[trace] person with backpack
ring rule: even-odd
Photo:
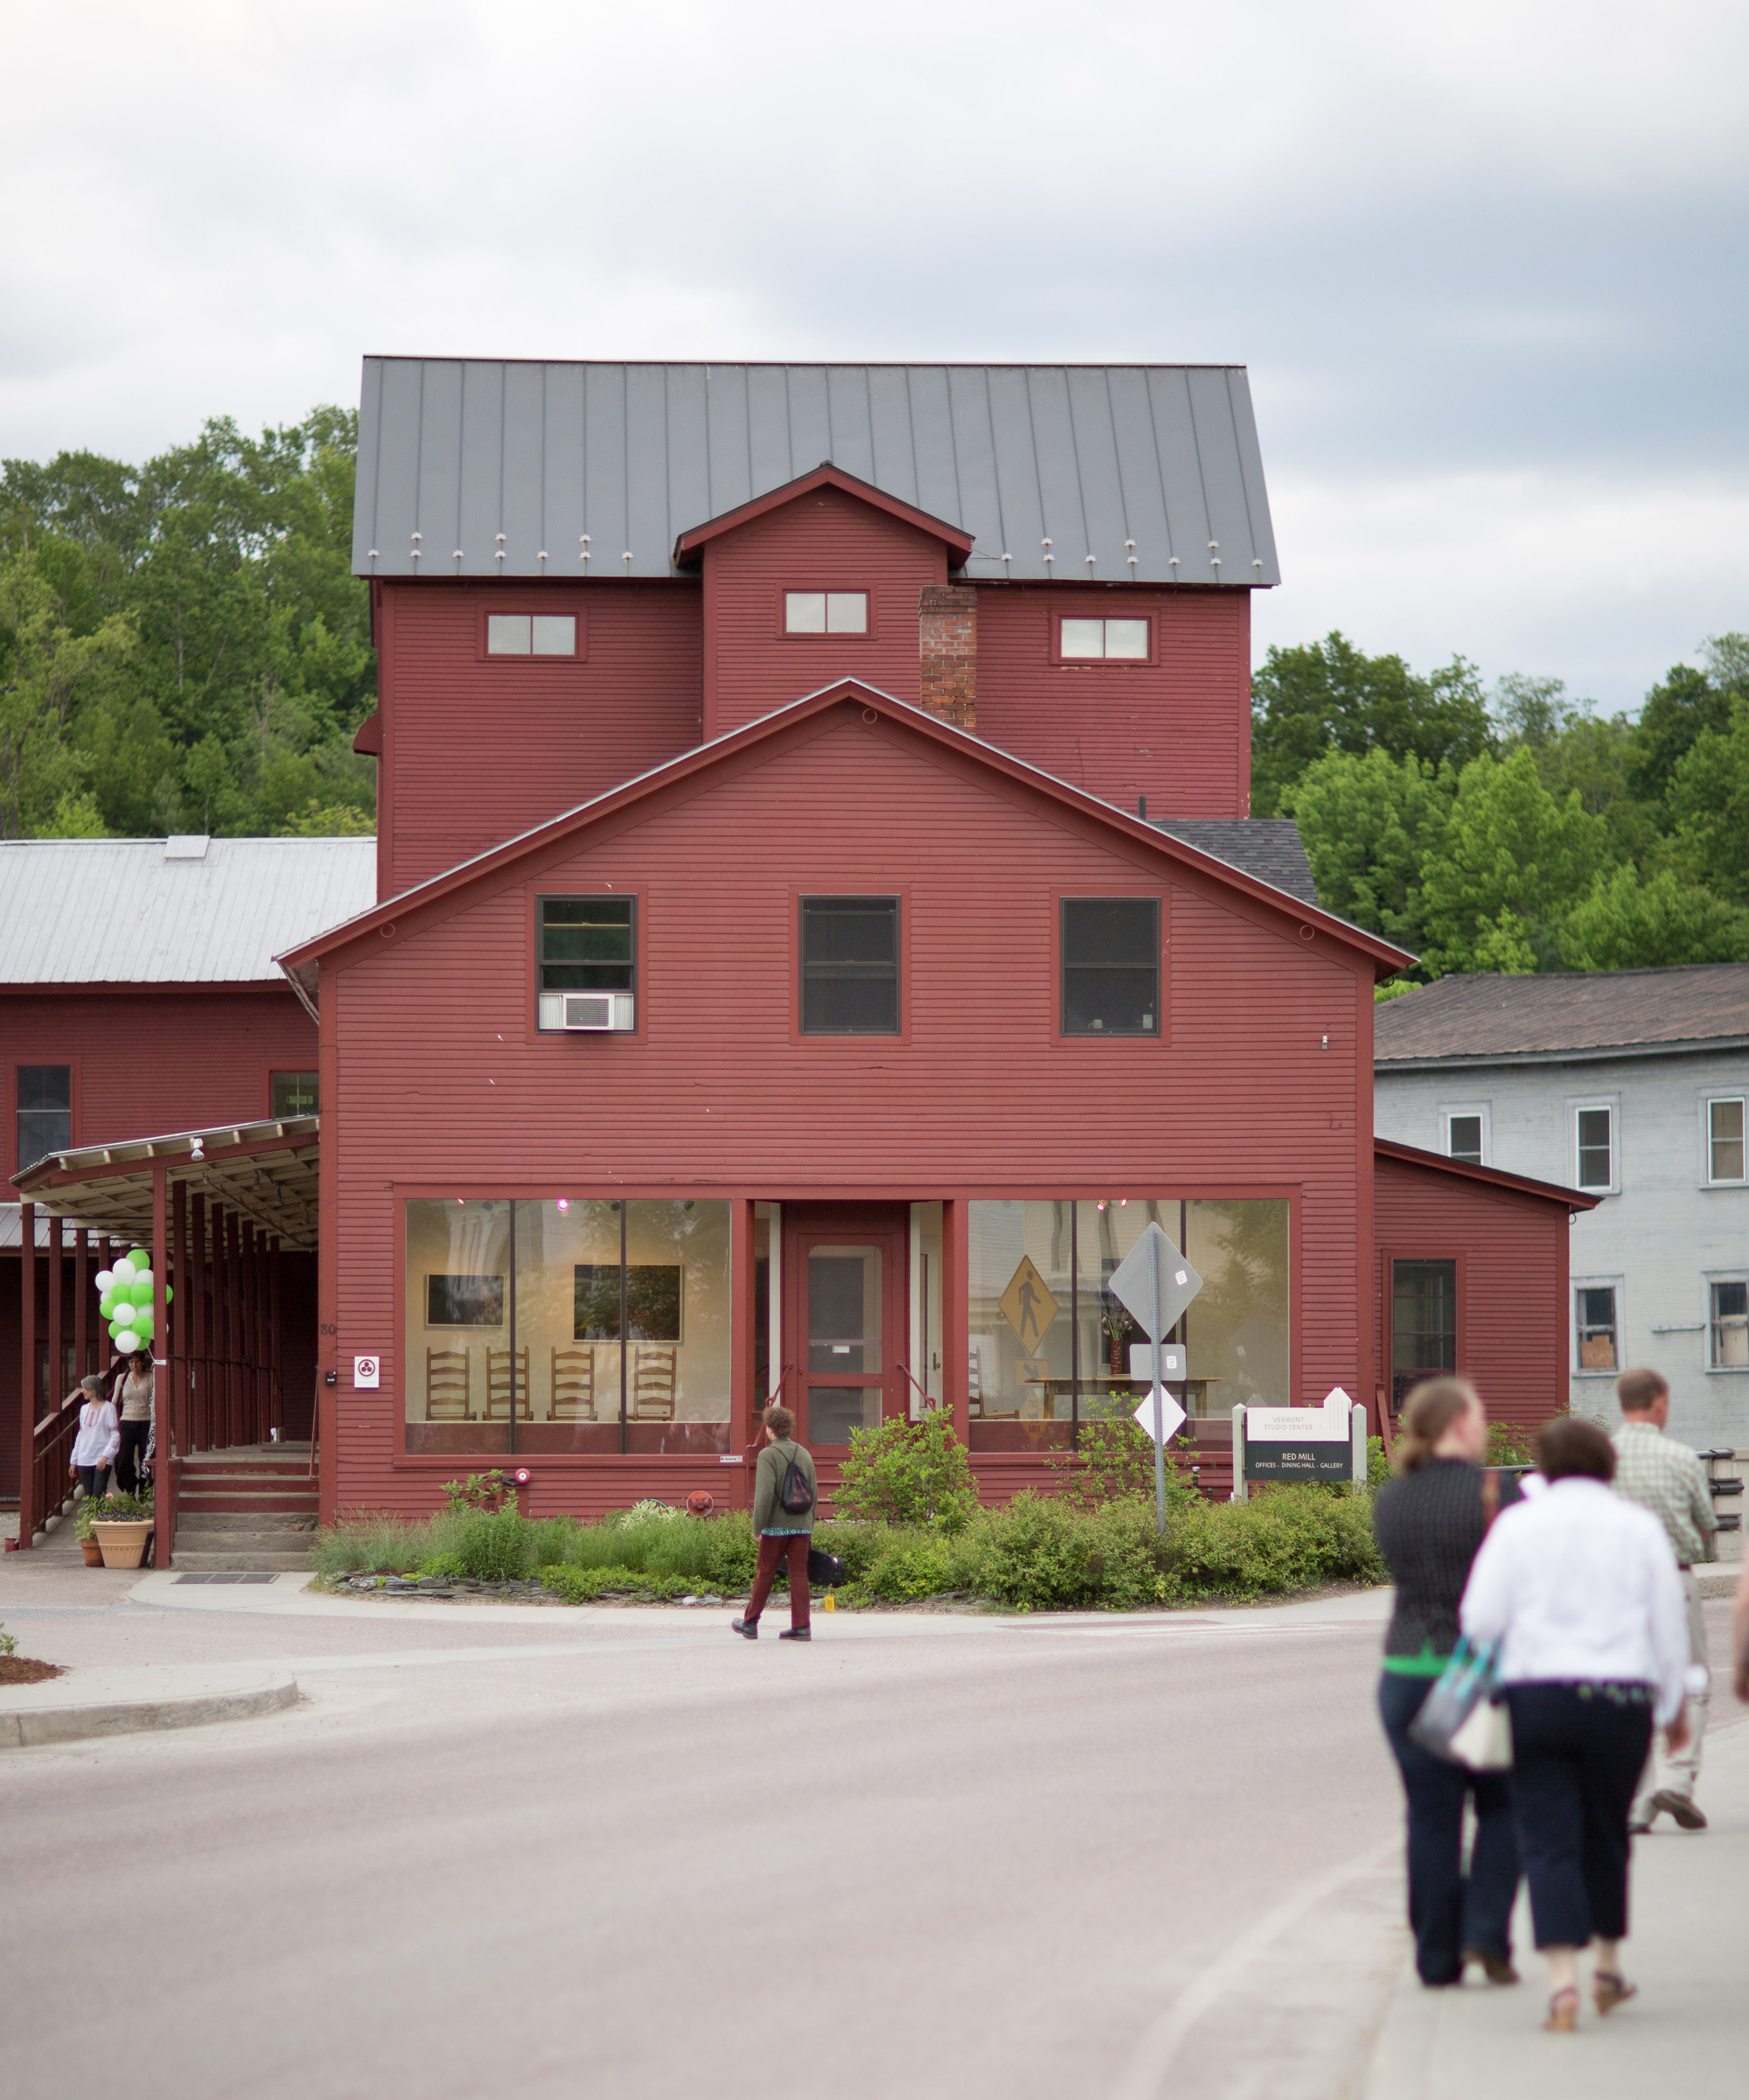
[[[732,1630],[749,1640],[758,1637],[758,1622],[780,1564],[787,1564],[792,1624],[777,1637],[805,1642],[811,1641],[808,1559],[817,1503],[817,1483],[812,1456],[793,1439],[794,1416],[789,1408],[775,1404],[765,1412],[764,1443],[757,1462],[752,1523],[759,1541],[756,1570],[745,1615],[732,1622]]]

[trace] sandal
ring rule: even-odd
[[[1579,2006],[1579,1993],[1575,1986],[1564,1986],[1552,1993],[1550,1999],[1548,2015],[1543,2023],[1544,2032],[1571,2033],[1576,2029]]]
[[[1594,1973],[1593,1989],[1596,2009],[1599,2015],[1607,2014],[1614,2006],[1637,1995],[1637,1986],[1618,1973],[1599,1970]]]

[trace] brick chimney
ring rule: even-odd
[[[975,732],[977,726],[976,687],[977,623],[975,587],[968,585],[929,585],[920,590],[920,703],[924,710],[965,730]]]

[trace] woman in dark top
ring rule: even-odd
[[[1408,1728],[1459,1641],[1459,1608],[1470,1568],[1495,1514],[1501,1477],[1482,1471],[1488,1427],[1481,1399],[1466,1380],[1439,1378],[1416,1387],[1404,1407],[1395,1462],[1397,1476],[1380,1490],[1373,1510],[1376,1536],[1397,1587],[1378,1693],[1381,1718],[1399,1767],[1407,1798],[1409,1908],[1418,1974],[1427,1986],[1460,1984],[1467,1961],[1479,1962],[1491,1983],[1517,1982],[1510,1954],[1509,1922],[1520,1872],[1506,1775],[1477,1773],[1435,1756],[1409,1740]],[[1467,1877],[1461,1855],[1466,1796],[1474,1800],[1477,1825]]]

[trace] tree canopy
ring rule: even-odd
[[[352,735],[374,702],[367,588],[350,573],[356,415],[331,406],[252,439],[228,420],[209,422],[198,438],[136,468],[87,452],[65,452],[48,463],[0,462],[0,835],[151,835],[187,829],[231,834],[372,830],[375,769],[350,750]]]

